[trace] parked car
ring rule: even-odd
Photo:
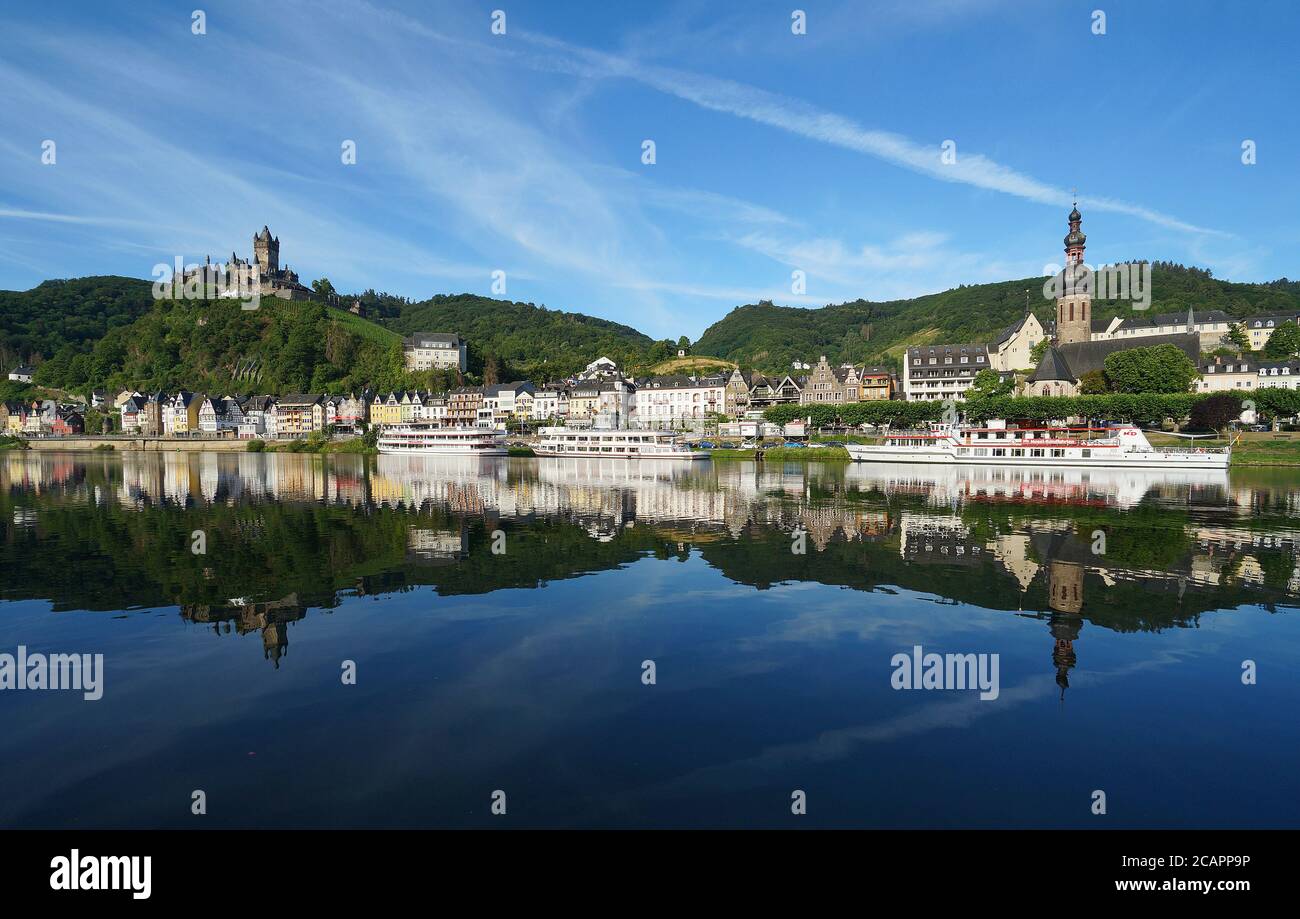
[[[712,442],[708,441],[700,441],[696,446],[700,449],[714,449],[716,445]]]
[[[741,449],[754,449],[758,446],[754,440],[746,440],[741,443]]]
[[[802,448],[806,446],[803,443],[794,441],[787,441],[781,445],[786,448]]]
[[[817,446],[822,447],[828,447],[832,448],[837,447],[843,447],[845,446],[844,442],[838,441],[822,441],[817,443]]]

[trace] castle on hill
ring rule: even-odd
[[[307,300],[316,298],[316,292],[300,282],[297,273],[291,270],[286,263],[282,268],[279,260],[280,240],[273,236],[265,224],[263,230],[253,235],[253,261],[243,260],[232,252],[229,262],[224,265],[213,265],[210,256],[205,259],[205,265],[186,270],[183,281],[189,282],[196,277],[201,279],[219,275],[233,285],[238,278],[241,285],[255,286],[260,295],[271,295],[288,300]]]

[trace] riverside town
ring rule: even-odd
[[[1089,907],[1200,896],[1230,912],[1253,894],[1290,892],[1285,832],[1300,830],[1300,530],[1300,170],[1292,93],[1300,6],[1280,0],[1119,4],[834,0],[795,9],[765,0],[624,5],[578,0],[332,0],[327,4],[14,2],[0,15],[0,398],[0,834],[12,895],[91,904],[146,899],[165,905],[374,907],[375,891],[429,876],[428,832],[460,837],[437,867],[473,890],[535,891],[561,871],[608,903],[627,900],[626,865],[655,862],[653,830],[674,830],[692,865],[714,830],[815,831],[726,838],[771,876],[799,875],[844,830],[871,849],[865,885],[962,909],[979,890],[1012,909],[1062,901]]]

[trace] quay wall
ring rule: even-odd
[[[27,442],[31,449],[39,451],[62,452],[75,452],[92,451],[102,445],[109,445],[116,451],[183,452],[244,452],[247,448],[248,440],[230,439],[135,437],[69,436],[67,437],[33,438]]]

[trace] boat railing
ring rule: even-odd
[[[1171,454],[1227,454],[1231,452],[1231,447],[1160,447],[1158,448],[1152,448],[1157,452]]]

